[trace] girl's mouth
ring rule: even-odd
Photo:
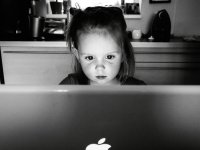
[[[108,76],[96,76],[97,79],[102,80],[106,78]]]

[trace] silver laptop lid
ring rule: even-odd
[[[88,145],[90,145],[88,150],[91,150],[91,143],[94,150],[100,149],[105,146],[108,150],[135,149],[139,150],[148,149],[200,149],[200,86],[118,86],[114,87],[86,86],[0,86],[0,149],[5,150],[31,149],[38,150],[49,150],[53,149],[64,150],[85,150]]]

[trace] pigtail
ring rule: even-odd
[[[66,41],[68,44],[68,48],[69,46],[70,52],[74,53],[73,52],[74,47],[75,48],[78,49],[78,44],[77,46],[78,42],[77,31],[80,27],[79,26],[80,23],[83,18],[81,18],[85,15],[84,14],[82,10],[76,10],[76,12],[73,12],[73,15],[71,21],[68,26],[68,27],[65,32],[66,37]],[[74,63],[74,71],[78,73],[82,72],[82,69],[77,59],[78,58],[74,58],[77,60]]]

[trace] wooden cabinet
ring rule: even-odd
[[[135,52],[136,64],[136,71],[135,76],[144,80],[147,84],[160,85],[192,85],[196,84],[199,85],[200,83],[200,43],[191,43],[175,42],[170,43],[143,43],[143,47],[137,43],[135,45],[133,44]]]
[[[10,84],[53,85],[57,84],[70,73],[73,71],[73,65],[74,61],[73,56],[65,44],[65,42],[5,42],[1,42],[1,50],[3,69],[5,84]],[[140,79],[145,81],[148,85],[189,85],[200,84],[200,43],[191,43],[175,42],[165,43],[161,42],[157,43],[153,42],[131,42],[134,48],[136,63],[136,67],[135,76]]]
[[[72,72],[72,67],[71,63],[72,61],[72,57],[71,53],[67,52],[66,47],[36,47],[22,46],[24,47],[18,46],[11,47],[9,46],[4,46],[6,47],[1,47],[2,52],[2,56],[3,68],[5,84],[24,84],[29,85],[27,84],[35,85],[33,84],[40,85],[55,85],[60,83],[62,79],[66,77],[68,73]]]

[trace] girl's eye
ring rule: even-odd
[[[86,56],[85,59],[90,61],[94,59],[93,56]]]
[[[110,59],[109,60],[116,58],[115,57],[114,55],[108,55],[107,54],[106,59]]]

